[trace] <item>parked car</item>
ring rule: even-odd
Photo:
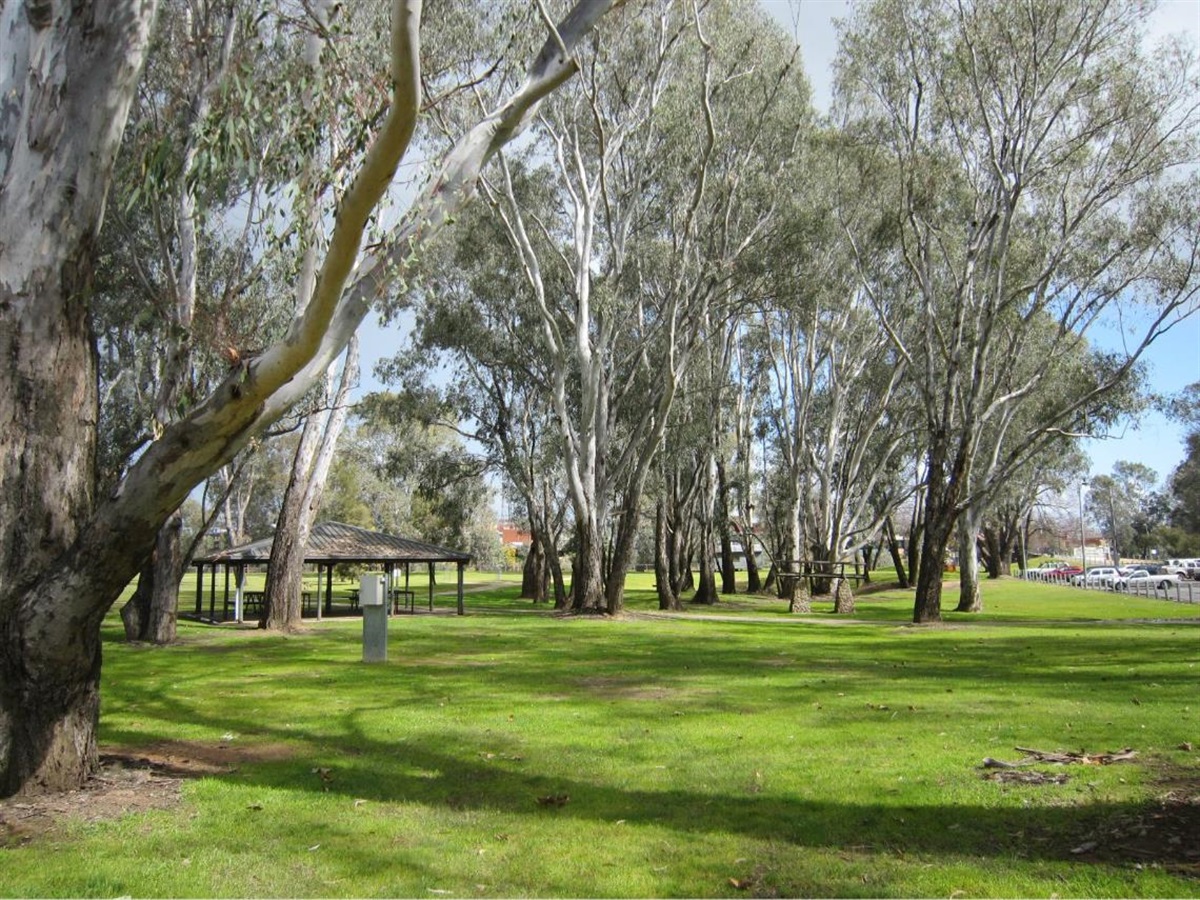
[[[1083,573],[1083,569],[1078,566],[1068,564],[1064,564],[1053,572],[1057,576],[1066,579],[1072,578]]]
[[[1119,576],[1117,568],[1109,566],[1089,568],[1086,573],[1073,576],[1070,583],[1077,586],[1111,588]]]
[[[1167,572],[1164,567],[1151,566],[1138,569],[1117,579],[1114,583],[1114,589],[1125,591],[1151,585],[1157,590],[1166,591],[1170,585],[1177,583],[1181,577],[1175,572]]]
[[[1163,570],[1177,574],[1186,577],[1189,567],[1200,565],[1200,560],[1188,559],[1168,559],[1163,565]]]

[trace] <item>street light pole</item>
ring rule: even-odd
[[[1081,481],[1079,488],[1079,506],[1080,528],[1081,552],[1081,569],[1084,571],[1080,582],[1085,581],[1087,569],[1085,523],[1084,515],[1083,496],[1084,492],[1089,486],[1087,481]]]
[[[1119,567],[1121,564],[1121,549],[1118,538],[1117,523],[1115,509],[1115,503],[1112,484],[1110,482],[1108,491],[1110,503],[1110,524],[1112,535],[1112,543],[1111,554],[1113,558],[1113,565]]]

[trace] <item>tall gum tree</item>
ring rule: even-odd
[[[414,300],[414,346],[377,369],[384,382],[401,388],[422,419],[457,429],[481,447],[489,467],[500,473],[517,496],[529,523],[532,543],[527,557],[523,593],[538,601],[547,599],[552,581],[556,607],[565,608],[566,596],[558,549],[568,502],[564,496],[561,438],[554,424],[550,396],[551,375],[538,342],[529,338],[537,334],[538,321],[521,273],[509,263],[511,252],[498,220],[481,204],[468,210],[423,271],[423,289]],[[510,164],[518,192],[546,190],[546,179]]]
[[[762,420],[772,434],[790,502],[788,559],[791,564],[803,560],[821,564],[813,571],[830,571],[875,534],[900,499],[890,477],[909,431],[904,388],[908,368],[878,324],[846,243],[839,239],[839,224],[862,218],[856,210],[874,201],[860,196],[838,197],[834,140],[813,141],[797,171],[792,210],[775,243],[770,245],[774,260],[769,286],[751,321],[768,390],[764,392]],[[852,593],[838,585],[837,612],[852,613]],[[826,579],[813,579],[818,593],[828,593],[834,586]],[[894,290],[877,278],[873,290]]]
[[[874,297],[883,326],[914,373],[924,408],[926,487],[914,622],[939,621],[944,559],[960,515],[972,505],[974,491],[988,492],[1126,379],[1155,338],[1196,308],[1200,237],[1195,228],[1200,184],[1183,172],[1196,160],[1197,94],[1193,54],[1176,47],[1153,63],[1142,49],[1143,4],[1102,0],[1037,0],[1019,5],[942,0],[881,0],[859,10],[844,35],[837,73],[839,115],[858,139],[880,152],[894,206],[883,214],[875,231],[891,234],[894,250],[887,260],[867,254],[865,234],[847,229],[866,273],[894,263],[905,273],[913,303],[893,303]],[[1143,324],[1108,361],[1089,390],[1044,407],[1045,416],[1023,424],[1017,412],[1039,395],[1052,364],[1035,369],[1020,383],[1005,385],[1000,377],[1014,359],[1037,348],[1049,364],[1122,303],[1140,306]],[[1004,450],[981,454],[977,436],[1020,428],[1025,434],[993,444]]]
[[[6,526],[0,543],[0,795],[79,786],[95,766],[101,660],[99,634],[102,617],[140,567],[162,525],[188,494],[305,394],[343,349],[376,298],[390,290],[416,250],[468,200],[482,165],[525,127],[543,99],[573,75],[578,66],[574,52],[613,3],[602,0],[581,0],[555,28],[511,95],[469,129],[436,166],[430,181],[397,226],[359,259],[365,228],[410,144],[420,112],[420,1],[393,0],[388,50],[392,97],[358,172],[331,210],[335,223],[310,301],[281,339],[260,354],[241,359],[211,395],[163,431],[105,498],[93,497],[96,426],[95,347],[87,324],[92,256],[117,149],[147,44],[155,4],[129,2],[89,5],[7,3],[0,11],[0,141],[0,342],[6,362],[0,373],[0,413],[7,424],[0,439],[0,474]]]
[[[503,173],[497,180],[495,209],[504,222],[539,312],[541,343],[554,368],[551,395],[562,435],[578,545],[572,578],[573,606],[618,613],[623,605],[623,586],[640,515],[640,500],[677,393],[699,342],[738,289],[740,258],[772,219],[778,197],[764,187],[791,153],[808,90],[780,36],[749,3],[724,3],[692,8],[661,2],[644,2],[622,19],[620,34],[598,54],[577,85],[548,108],[537,133],[559,183],[560,206],[546,219],[521,207]],[[551,250],[543,252],[534,236],[542,234]],[[562,281],[565,291],[548,290]]]

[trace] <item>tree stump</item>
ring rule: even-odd
[[[855,598],[849,580],[844,578],[840,578],[837,583],[834,602],[834,612],[838,614],[847,615],[853,615],[855,612]]]
[[[803,578],[789,578],[790,584],[789,613],[811,613],[811,596]]]

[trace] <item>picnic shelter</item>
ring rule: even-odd
[[[393,610],[416,611],[416,597],[409,580],[413,564],[428,566],[428,609],[433,610],[435,567],[440,564],[455,564],[457,573],[457,614],[464,614],[463,581],[465,567],[471,560],[470,554],[414,539],[374,531],[338,522],[322,522],[313,526],[305,547],[304,564],[315,567],[317,573],[316,592],[303,591],[302,615],[317,618],[339,614],[358,614],[357,591],[352,589],[345,605],[335,605],[333,578],[335,566],[344,565],[362,565],[382,570],[386,575],[388,593]],[[218,552],[192,561],[197,570],[195,612],[187,617],[209,622],[242,621],[249,615],[257,617],[266,591],[246,591],[246,571],[265,568],[270,558],[273,538],[268,537]],[[218,591],[219,571],[223,571],[223,587]]]

